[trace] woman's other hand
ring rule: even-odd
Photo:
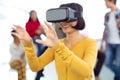
[[[14,26],[13,30],[17,31],[16,32],[12,32],[12,34],[16,36],[22,41],[25,43],[27,43],[31,42],[32,39],[31,38],[25,29],[18,25],[12,25]]]

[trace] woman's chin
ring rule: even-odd
[[[65,34],[66,32],[66,34],[71,32],[71,29],[69,28],[64,28],[66,29],[62,29]]]
[[[68,31],[62,31],[66,34],[71,33]]]

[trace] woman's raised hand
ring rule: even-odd
[[[52,47],[58,44],[59,40],[58,42],[58,38],[57,35],[54,29],[48,22],[44,22],[45,24],[46,25],[41,24],[42,28],[43,28],[46,35],[46,39],[44,40],[37,39],[36,42],[42,44],[43,44],[49,47]]]
[[[14,26],[13,29],[14,30],[16,31],[11,33],[16,36],[22,41],[25,43],[29,43],[31,40],[31,38],[25,29],[18,25],[12,25]]]
[[[54,29],[48,22],[44,22],[45,24],[46,25],[41,24],[41,26],[43,29],[46,35],[46,39],[44,40],[37,39],[36,42],[40,44],[43,44],[49,47],[52,47],[58,44],[59,40],[58,42],[58,38],[57,35]],[[14,28],[13,29],[17,32],[12,32],[12,34],[16,36],[22,41],[25,43],[27,43],[31,42],[31,38],[25,29],[18,25],[14,25]]]

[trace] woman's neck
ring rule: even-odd
[[[77,36],[74,35],[80,35],[79,31],[76,31],[72,32],[66,35],[68,36],[65,38],[69,39],[73,39],[77,37]]]
[[[67,46],[68,47],[70,48],[71,47],[77,43],[81,40],[83,39],[83,37],[80,33],[79,31],[75,31],[69,34],[67,34],[67,36],[64,41],[64,42]]]

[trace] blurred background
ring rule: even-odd
[[[9,62],[10,58],[9,46],[12,41],[12,40],[10,33],[11,29],[12,31],[13,24],[21,25],[21,26],[25,27],[26,22],[28,21],[29,15],[29,11],[34,10],[36,10],[38,16],[41,23],[45,20],[46,20],[45,16],[46,10],[50,8],[54,8],[59,7],[60,4],[65,3],[72,2],[76,2],[80,3],[83,7],[84,8],[83,15],[86,22],[86,27],[84,31],[86,34],[95,39],[99,40],[102,38],[102,34],[104,29],[104,17],[105,13],[109,11],[106,7],[105,5],[105,1],[103,0],[41,0],[43,1],[39,0],[0,0],[0,28],[1,26],[0,33],[0,43],[1,47],[0,52],[0,80],[10,80],[11,75],[12,76],[15,77],[11,80],[17,80],[16,76],[13,76],[18,74],[15,72],[10,72]],[[57,76],[56,75],[54,66],[54,62],[52,63],[51,63],[47,66],[46,67],[44,72],[45,74],[45,80],[57,80]],[[101,80],[113,80],[111,77],[115,75],[108,69],[107,69],[104,65],[100,75],[101,76]],[[27,80],[34,80],[35,74],[35,73],[30,70],[28,66],[27,69]],[[120,0],[117,0],[117,5],[119,9],[120,7]],[[110,76],[109,78],[105,75],[109,75]]]

